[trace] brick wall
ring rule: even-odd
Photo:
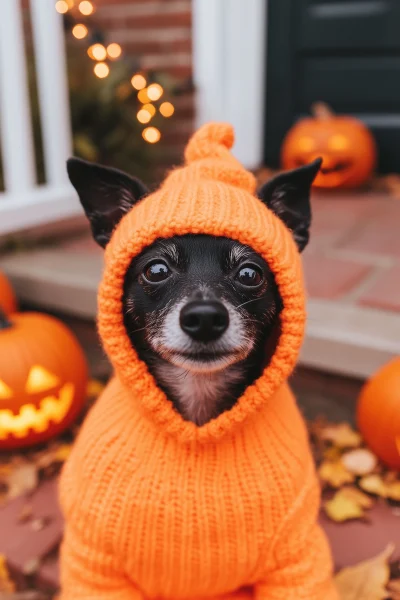
[[[95,0],[97,9],[94,18],[99,25],[107,34],[107,40],[120,43],[125,53],[139,58],[141,67],[145,69],[162,71],[170,74],[176,78],[183,89],[188,88],[192,77],[192,13],[191,0]],[[193,129],[194,105],[194,96],[192,91],[184,91],[172,100],[177,110],[163,131],[162,145],[168,148],[169,161],[173,163],[180,159],[183,147]]]

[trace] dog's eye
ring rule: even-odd
[[[146,280],[152,283],[157,283],[161,282],[165,280],[170,276],[171,272],[167,264],[163,262],[155,262],[146,266],[144,270],[143,274]]]
[[[261,284],[263,280],[263,273],[260,269],[253,265],[244,265],[239,271],[237,275],[237,280],[243,285],[249,287],[255,287]]]

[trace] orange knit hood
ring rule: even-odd
[[[266,406],[274,394],[290,374],[295,364],[303,335],[305,316],[305,302],[300,257],[291,233],[279,218],[255,196],[256,180],[229,152],[235,140],[231,125],[211,123],[198,130],[190,140],[185,152],[185,165],[172,171],[158,190],[142,200],[127,213],[115,230],[105,252],[105,269],[99,292],[99,329],[104,347],[113,364],[117,376],[147,416],[159,427],[183,441],[205,441],[222,437],[237,428],[254,412]],[[175,410],[135,352],[125,330],[122,311],[123,288],[125,275],[133,258],[158,238],[166,238],[191,233],[229,237],[250,246],[266,260],[274,275],[283,303],[281,315],[281,332],[274,355],[259,379],[247,389],[233,408],[201,427],[186,421]]]

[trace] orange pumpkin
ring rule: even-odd
[[[308,163],[320,156],[323,160],[322,167],[314,182],[314,186],[322,188],[354,188],[362,185],[370,178],[376,165],[376,159],[377,153],[374,138],[365,125],[358,119],[348,116],[335,116],[325,104],[316,104],[313,110],[314,116],[301,120],[291,128],[284,140],[281,153],[282,164],[285,169],[292,169]]]
[[[6,276],[0,271],[0,309],[7,315],[11,314],[17,310],[17,304],[15,295],[12,287]]]
[[[9,321],[4,315],[0,315],[0,449],[7,449],[35,444],[46,440],[58,434],[70,425],[80,411],[84,403],[87,380],[87,366],[84,354],[76,339],[66,326],[55,318],[40,313],[15,313]]]
[[[379,458],[391,468],[400,469],[400,356],[387,364],[376,373],[366,384],[362,390],[359,398],[357,410],[357,420],[359,429],[370,448]]]

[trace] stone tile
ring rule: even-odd
[[[307,290],[310,298],[333,299],[339,298],[349,292],[363,280],[368,275],[371,270],[370,266],[347,260],[324,256],[315,252],[306,251],[304,255],[304,266]]]
[[[369,219],[358,227],[350,238],[340,246],[341,249],[353,252],[391,256],[400,259],[400,237],[399,233],[400,213],[400,202],[397,200],[382,201],[380,210],[374,217]]]
[[[334,523],[325,514],[321,514],[320,521],[328,537],[331,547],[336,570],[349,566],[373,557],[385,549],[390,542],[394,542],[396,546],[395,552],[391,560],[400,560],[400,516],[397,510],[382,500],[377,502],[373,508],[368,512],[368,521],[356,520],[343,523]]]
[[[321,195],[313,196],[312,205],[313,220],[312,222],[310,247],[326,248],[333,245],[350,236],[354,228],[369,218],[372,218],[379,209],[381,199],[369,196],[364,194],[360,195],[348,194],[335,195],[325,194]]]
[[[364,292],[358,300],[358,304],[375,308],[392,311],[396,311],[400,312],[400,264],[397,264],[390,269],[382,271],[382,273],[372,286]]]

